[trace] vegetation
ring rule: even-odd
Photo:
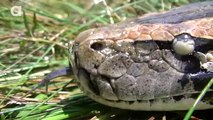
[[[117,0],[107,0],[107,6],[101,2],[96,4],[91,0],[85,1],[81,0],[9,0],[11,1],[0,0],[0,84],[0,120],[56,120],[69,119],[80,120],[84,119],[97,120],[104,120],[129,119],[133,120],[140,119],[150,120],[169,119],[183,119],[187,111],[179,112],[141,112],[122,110],[108,107],[97,103],[88,98],[81,92],[72,76],[62,77],[54,79],[48,86],[48,94],[45,90],[45,86],[38,89],[29,95],[25,96],[25,94],[38,84],[43,79],[45,75],[56,69],[69,65],[68,57],[70,53],[67,50],[79,33],[84,30],[122,21],[128,18],[140,16],[146,13],[162,11],[168,10],[174,7],[198,1],[200,0]],[[15,7],[17,9],[20,5],[23,13],[19,16],[17,11],[13,14],[11,14],[11,9]],[[194,116],[206,119],[204,113],[197,112]],[[209,111],[204,111],[207,116]]]

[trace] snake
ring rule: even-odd
[[[132,110],[157,111],[163,111],[186,110],[192,106],[198,96],[213,76],[213,1],[194,3],[174,8],[168,11],[164,12],[144,15],[140,17],[128,20],[118,23],[90,29],[82,32],[76,37],[75,41],[69,50],[70,54],[69,58],[71,62],[70,66],[52,72],[43,80],[42,84],[56,77],[69,74],[73,74],[78,83],[80,89],[91,99],[99,103],[116,108]],[[212,85],[203,98],[195,108],[199,110],[208,109],[213,109],[213,88]]]

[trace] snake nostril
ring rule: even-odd
[[[91,48],[95,50],[103,50],[105,48],[105,44],[102,42],[96,42],[91,44]]]

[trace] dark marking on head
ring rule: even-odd
[[[130,105],[134,103],[136,101],[128,101],[129,106]]]
[[[156,103],[156,99],[151,99],[152,100],[149,100],[151,106],[155,101]]]
[[[192,79],[194,85],[194,89],[197,91],[199,91],[203,90],[206,85],[207,85],[211,78],[196,78]],[[210,89],[213,89],[213,86],[211,86]]]
[[[183,76],[183,78],[179,80],[178,79],[178,83],[180,83],[183,90],[185,86],[189,83],[189,79],[188,76]]]
[[[213,91],[210,91],[206,93],[202,100],[207,103],[211,105],[213,105],[213,98],[212,100],[213,96]]]
[[[213,91],[209,91],[211,92],[207,92],[201,100],[201,101],[211,105],[213,105],[213,99],[212,101],[213,95]],[[196,94],[192,94],[191,97],[192,98],[196,100],[198,97],[200,93],[194,93]]]
[[[175,101],[179,101],[185,97],[184,95],[180,95],[178,96],[173,96],[173,98]]]

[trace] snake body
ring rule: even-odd
[[[211,65],[213,59],[207,56],[213,49],[213,2],[208,2],[196,3],[173,9],[167,12],[151,15],[146,15],[138,18],[112,25],[88,30],[79,34],[75,41],[70,59],[72,62],[72,69],[82,91],[92,99],[100,103],[110,106],[124,109],[139,110],[158,110],[162,111],[179,110],[185,110],[190,108],[201,91],[209,81],[213,75],[212,67]],[[212,86],[199,104],[198,103],[197,109],[213,109],[213,90]],[[208,63],[207,67],[201,67],[206,65]]]

